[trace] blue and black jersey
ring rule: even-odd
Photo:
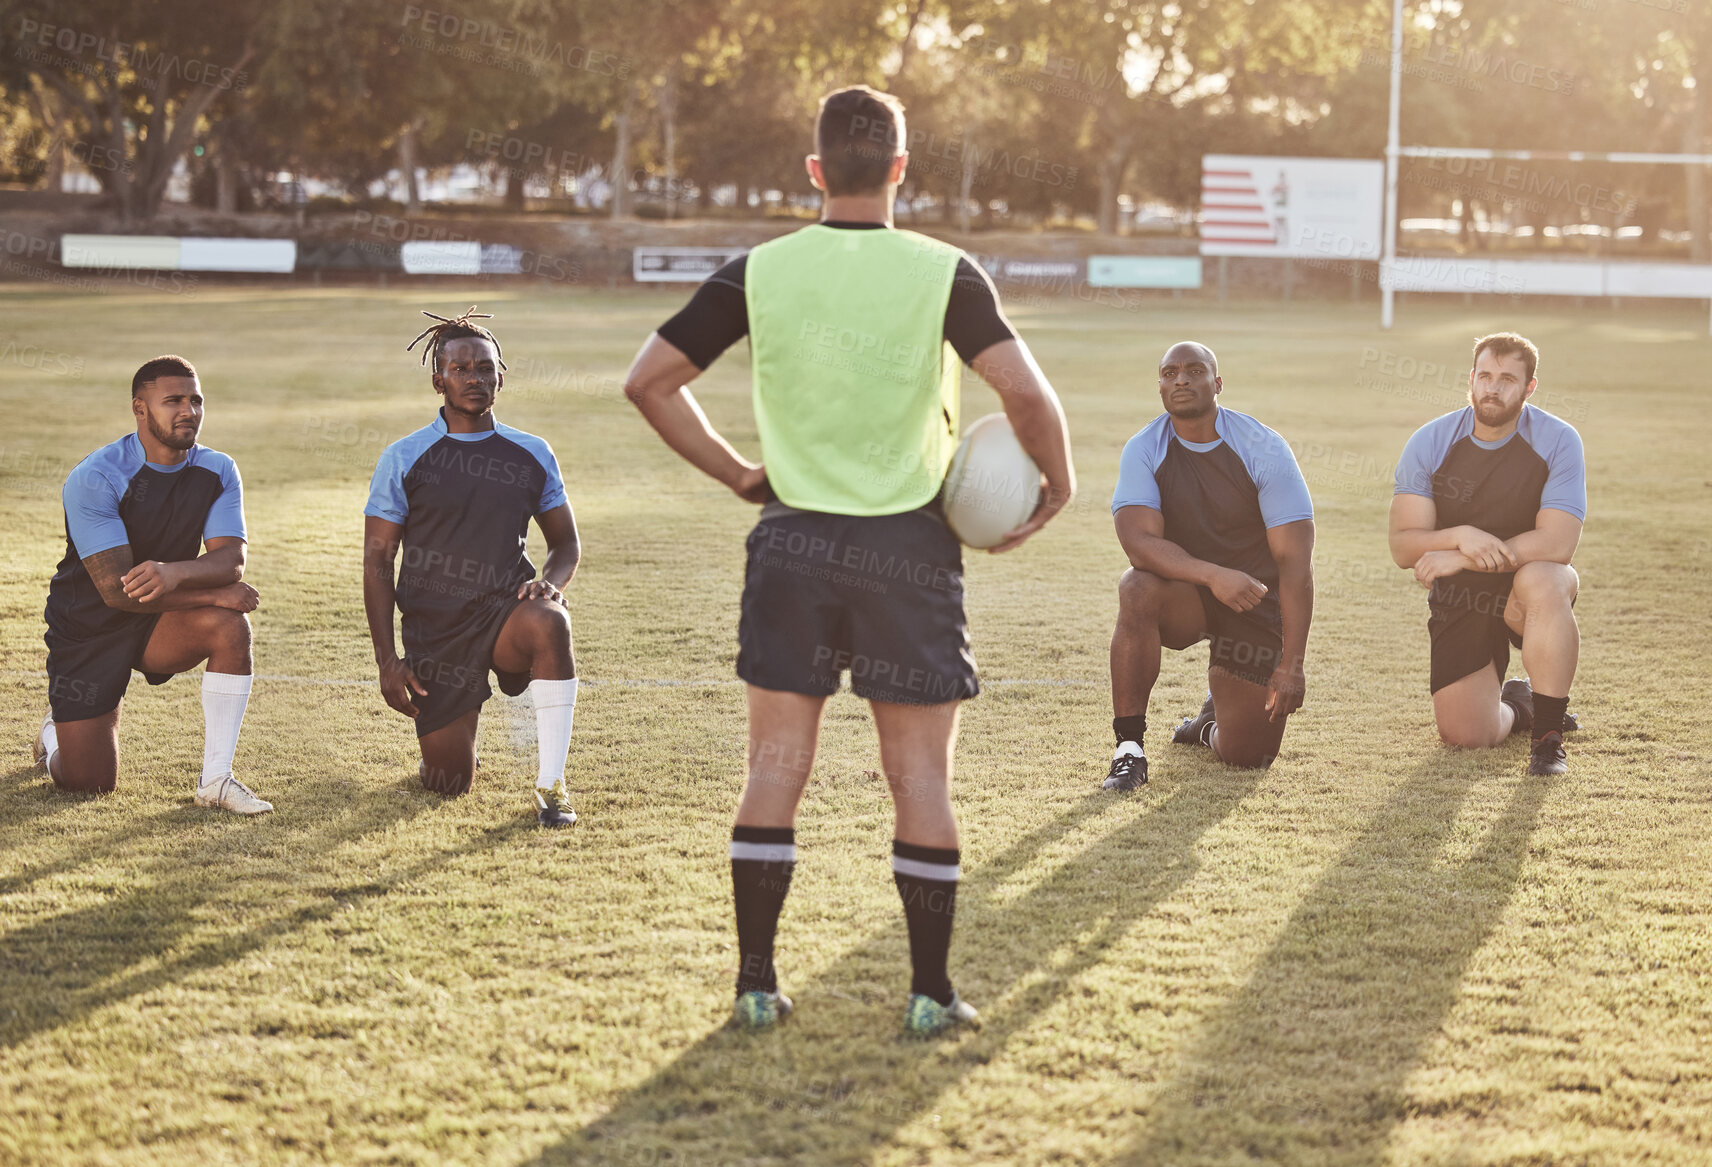
[[[1429,497],[1436,505],[1436,530],[1467,524],[1506,541],[1535,528],[1540,509],[1557,509],[1586,520],[1586,474],[1582,440],[1572,425],[1530,404],[1523,405],[1514,434],[1496,443],[1474,438],[1474,410],[1472,405],[1429,422],[1410,437],[1396,468],[1394,493]],[[1434,581],[1429,600],[1432,609],[1475,608],[1501,615],[1514,573],[1463,572]]]
[[[432,697],[419,703],[418,732],[425,735],[479,706],[491,693],[487,680],[494,642],[517,601],[518,588],[535,578],[536,570],[524,551],[529,521],[566,503],[566,492],[556,459],[547,441],[496,421],[494,430],[472,433],[449,433],[442,411],[429,425],[388,446],[377,464],[365,513],[403,526],[396,593],[407,660]],[[507,692],[520,691],[529,679],[501,678]]]
[[[186,561],[197,558],[206,539],[246,536],[240,476],[230,456],[195,444],[177,465],[149,464],[140,438],[133,432],[92,453],[73,468],[62,490],[67,549],[52,578],[45,613],[49,654],[50,694],[56,721],[73,721],[101,715],[116,707],[159,615],[108,607],[82,563],[85,558],[129,544],[134,563]]]
[[[245,538],[241,480],[231,457],[200,445],[193,446],[184,461],[175,465],[149,464],[140,438],[134,432],[90,454],[73,469],[62,490],[67,541],[66,552],[52,579],[46,617],[49,627],[71,636],[93,636],[143,615],[107,607],[81,561],[103,551],[130,544],[134,562],[193,560],[206,539],[227,536]]]
[[[1244,572],[1267,585],[1268,593],[1250,614],[1275,629],[1282,625],[1277,592],[1279,571],[1267,540],[1268,529],[1313,518],[1312,501],[1295,457],[1283,437],[1251,416],[1220,407],[1215,418],[1216,442],[1190,443],[1177,436],[1169,414],[1161,414],[1125,444],[1112,503],[1113,514],[1127,506],[1141,505],[1161,511],[1165,522],[1164,537],[1197,559]]]

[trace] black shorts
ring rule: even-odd
[[[1428,622],[1430,641],[1430,691],[1434,693],[1490,664],[1495,668],[1498,681],[1502,682],[1507,674],[1511,645],[1521,648],[1523,638],[1508,627],[1502,615],[1502,607],[1496,614],[1487,608],[1471,607],[1433,609]]]
[[[965,619],[961,545],[932,505],[900,514],[867,517],[796,511],[764,518],[749,535],[739,630],[738,677],[761,688],[825,697],[835,692],[846,669],[854,692],[863,699],[900,704],[932,705],[972,698],[980,692]]]
[[[142,658],[159,618],[158,614],[136,614],[117,629],[92,638],[72,639],[50,628],[46,634],[50,705],[55,723],[79,721],[101,716],[117,708],[128,686],[133,667],[140,670]],[[150,685],[164,684],[173,674],[143,673]]]
[[[501,672],[492,668],[493,650],[506,621],[521,602],[513,593],[497,596],[473,619],[466,619],[455,627],[435,627],[420,619],[404,621],[404,660],[426,691],[426,695],[409,694],[419,711],[414,723],[419,737],[434,733],[483,705],[493,692],[487,675],[491,669],[499,679],[501,690],[509,696],[521,695],[529,685],[530,675]]]
[[[1219,601],[1207,587],[1198,586],[1211,648],[1208,664],[1255,685],[1267,686],[1283,657],[1281,631],[1252,610],[1246,613],[1238,612]]]

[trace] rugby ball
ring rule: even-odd
[[[965,545],[979,550],[993,547],[1031,516],[1040,500],[1041,476],[1037,465],[1023,449],[1004,413],[993,413],[980,418],[967,427],[951,463],[942,491],[943,509],[950,528]]]

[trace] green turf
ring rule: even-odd
[[[778,960],[798,1016],[760,1040],[724,1032],[734,958],[725,845],[744,758],[742,695],[731,670],[746,507],[669,455],[617,392],[629,356],[682,293],[593,294],[476,287],[69,295],[34,288],[0,291],[10,349],[0,347],[3,733],[12,744],[0,787],[0,1163],[673,1163],[1706,1163],[1712,1156],[1712,771],[1705,661],[1712,659],[1708,343],[1703,309],[1665,305],[1617,314],[1410,300],[1387,335],[1369,305],[1148,303],[1139,313],[1070,302],[1015,313],[1069,412],[1083,492],[1073,511],[1016,554],[968,559],[969,615],[988,691],[965,709],[956,794],[965,863],[952,974],[988,1021],[983,1033],[922,1045],[899,1036],[907,973],[901,914],[887,866],[890,817],[865,708],[836,697],[800,825],[801,860],[782,926]],[[581,823],[548,836],[529,814],[533,722],[526,701],[489,705],[476,791],[450,803],[416,789],[414,737],[374,688],[359,592],[361,505],[379,449],[432,415],[428,378],[403,351],[424,307],[459,308],[491,308],[513,370],[499,413],[557,447],[586,547],[571,599],[584,689],[569,771]],[[252,822],[191,807],[202,727],[194,678],[130,691],[118,792],[94,800],[56,794],[26,763],[45,700],[40,615],[48,575],[64,548],[58,486],[75,460],[130,428],[124,384],[139,361],[164,350],[187,354],[204,374],[207,443],[237,457],[246,481],[259,674],[237,765],[278,812]],[[1168,342],[1190,336],[1219,349],[1228,405],[1256,414],[1295,443],[1319,509],[1318,608],[1308,659],[1309,701],[1268,773],[1232,773],[1164,737],[1201,696],[1206,649],[1169,656],[1153,704],[1154,784],[1127,800],[1099,792],[1109,747],[1105,657],[1122,559],[1106,513],[1120,444],[1158,410],[1149,372]],[[1459,402],[1455,375],[1473,334],[1516,326],[1542,344],[1545,395],[1586,437],[1592,514],[1581,548],[1583,654],[1568,778],[1526,779],[1522,744],[1469,755],[1436,744],[1426,694],[1425,599],[1384,549],[1390,468],[1410,431]],[[742,348],[697,386],[717,425],[753,452]],[[979,384],[966,387],[968,419],[998,407]]]

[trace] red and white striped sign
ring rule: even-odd
[[[1349,259],[1378,259],[1380,251],[1384,171],[1382,162],[1367,160],[1210,155],[1203,156],[1202,201],[1200,220],[1201,254],[1213,256],[1303,256]]]
[[[1204,163],[1202,187],[1201,243],[1263,246],[1276,247],[1278,239],[1251,166],[1207,168]]]

